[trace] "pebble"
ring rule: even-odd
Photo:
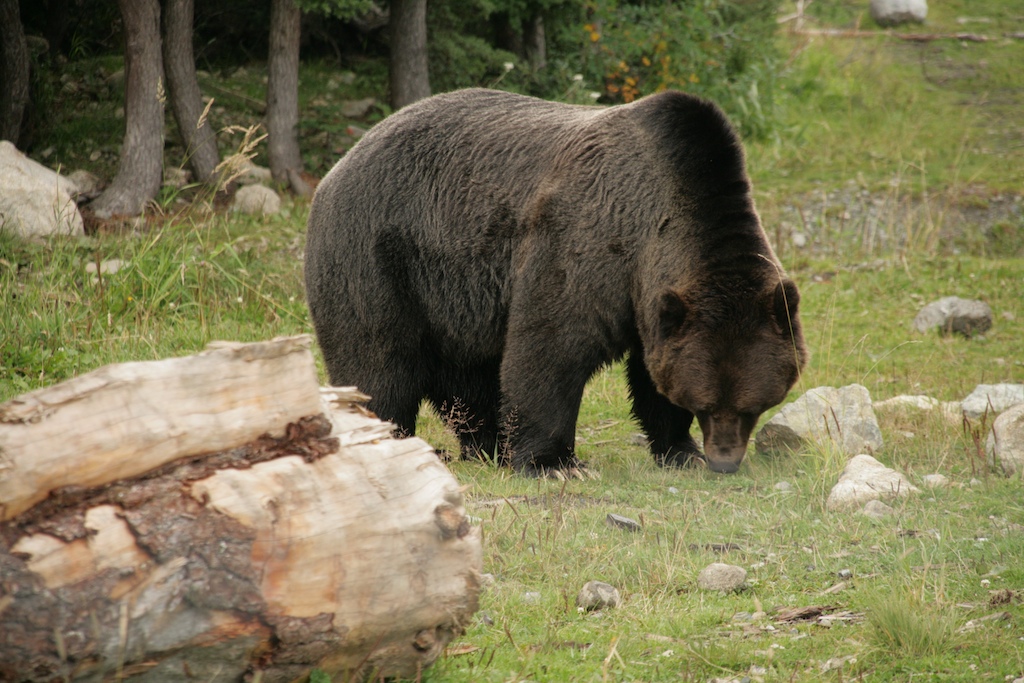
[[[793,485],[787,481],[780,481],[774,485],[774,490],[783,493],[790,493],[794,491]]]
[[[540,592],[531,591],[529,592],[524,592],[521,596],[522,602],[529,604],[539,604],[542,596]]]
[[[842,580],[847,580],[852,578],[853,574],[852,570],[848,569],[842,569],[837,572],[838,578]]]
[[[922,477],[922,482],[925,487],[934,489],[937,488],[943,488],[948,486],[949,482],[948,478],[941,474],[929,474]]]

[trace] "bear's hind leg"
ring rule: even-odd
[[[692,413],[672,403],[657,391],[644,364],[641,348],[634,348],[629,354],[627,361],[627,376],[632,402],[632,411],[648,438],[650,449],[657,463],[662,466],[683,466],[702,456],[701,450],[690,434],[690,428],[694,417]]]
[[[498,453],[498,410],[500,398],[497,362],[465,368],[444,368],[440,375],[434,378],[434,389],[428,394],[432,404],[440,417],[455,434],[460,442],[460,458],[465,459],[483,459],[492,461],[499,460],[502,454]]]

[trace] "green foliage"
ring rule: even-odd
[[[679,89],[712,99],[724,108],[747,136],[762,137],[771,130],[773,121],[773,100],[779,56],[774,39],[777,0],[753,0],[746,2],[732,2],[728,0],[703,0],[685,3],[633,3],[616,0],[587,0],[588,20],[581,28],[580,59],[584,76],[588,82],[602,83],[602,102],[629,102],[645,94],[668,89]]]
[[[953,616],[933,605],[929,605],[912,595],[888,595],[870,602],[867,614],[873,641],[882,650],[913,658],[932,657],[945,653],[955,642],[957,625]]]
[[[369,11],[374,5],[373,0],[294,0],[296,5],[304,12],[335,17],[342,19],[348,19]]]

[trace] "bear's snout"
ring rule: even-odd
[[[738,414],[718,414],[718,415],[697,416],[704,436],[704,451],[707,464],[712,471],[722,473],[735,473],[739,468],[745,455],[750,434],[757,418]]]

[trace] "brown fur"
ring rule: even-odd
[[[332,382],[357,385],[373,397],[370,407],[411,435],[419,403],[425,397],[438,408],[456,406],[466,418],[458,432],[464,451],[504,452],[518,470],[531,474],[574,465],[575,422],[585,382],[601,365],[625,355],[634,413],[649,437],[655,458],[662,464],[680,464],[699,451],[688,431],[694,415],[701,422],[708,462],[715,470],[734,471],[759,413],[785,398],[807,356],[797,314],[798,295],[770,249],[753,207],[740,144],[721,112],[710,103],[681,93],[661,93],[621,107],[601,108],[564,105],[496,91],[466,90],[433,97],[399,111],[371,130],[319,185],[310,214],[306,260],[307,297]]]

